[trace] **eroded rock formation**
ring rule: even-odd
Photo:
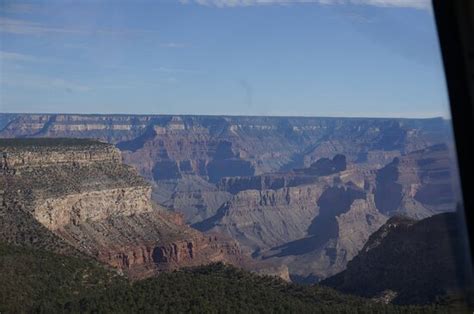
[[[0,114],[0,137],[95,137],[116,145],[122,152],[124,162],[132,166],[151,183],[151,196],[161,205],[183,214],[184,220],[201,230],[217,232],[236,239],[258,259],[285,267],[294,279],[313,282],[342,270],[364,245],[371,233],[375,231],[391,216],[402,213],[417,219],[452,209],[456,199],[455,174],[452,170],[453,162],[446,145],[432,145],[449,142],[449,124],[441,119],[305,118],[273,117],[183,116],[151,115],[147,116],[121,115],[56,115]],[[117,191],[109,197],[113,199],[121,192]],[[46,200],[42,208],[49,207]],[[72,199],[78,194],[70,193]],[[182,244],[184,252],[187,244]],[[63,203],[73,202],[65,199]]]
[[[398,119],[258,117],[142,115],[122,115],[0,114],[0,137],[67,137],[96,138],[115,144],[123,153],[125,163],[133,165],[142,176],[153,182],[153,198],[161,204],[183,212],[188,223],[196,223],[212,216],[229,197],[214,185],[230,178],[266,174],[298,168],[306,168],[317,172],[317,162],[324,163],[321,157],[330,159],[339,154],[344,155],[348,162],[366,163],[383,167],[395,157],[447,140],[449,135],[448,124],[441,119]],[[275,186],[282,178],[274,178]]]
[[[470,275],[470,263],[466,256],[467,242],[462,219],[455,213],[440,214],[418,221],[404,217],[395,216],[389,219],[381,228],[371,235],[368,241],[360,252],[348,265],[346,270],[323,281],[322,284],[332,287],[344,292],[369,297],[379,298],[385,294],[391,296],[384,302],[392,302],[402,304],[429,304],[448,294],[462,296]]]
[[[455,205],[455,186],[451,186],[453,177],[448,148],[444,145],[438,145],[397,157],[385,166],[379,168],[369,165],[345,164],[343,156],[332,159],[324,158],[308,167],[288,172],[248,177],[230,178],[221,181],[220,188],[234,194],[212,217],[192,226],[204,231],[213,231],[227,234],[252,250],[255,258],[287,265],[293,278],[302,281],[316,281],[344,270],[346,265],[362,248],[370,236],[391,216],[401,214],[417,219],[453,209]],[[419,193],[425,193],[422,200]]]
[[[6,168],[15,172],[0,173],[1,219],[2,230],[7,229],[12,233],[2,233],[2,239],[11,242],[27,242],[31,244],[45,242],[45,235],[50,238],[44,247],[63,252],[56,243],[94,257],[135,277],[148,276],[158,271],[222,261],[242,266],[245,258],[238,244],[234,241],[217,234],[205,235],[185,225],[182,216],[169,211],[151,202],[151,185],[140,177],[135,169],[121,163],[120,153],[113,145],[87,140],[20,139],[16,140],[0,140],[0,148]],[[32,226],[20,227],[27,222],[32,222]]]

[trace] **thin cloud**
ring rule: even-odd
[[[25,63],[57,63],[61,62],[60,60],[48,57],[43,57],[9,51],[4,51],[0,50],[0,61],[3,65],[8,63],[12,64]]]
[[[69,29],[64,28],[47,26],[43,24],[34,22],[27,21],[23,20],[0,17],[0,32],[13,34],[34,35],[52,33],[61,34],[69,34],[74,33],[79,34],[84,32],[79,30]]]
[[[7,1],[7,3],[1,6],[0,7],[0,12],[12,13],[17,14],[31,14],[37,12],[38,8],[38,7],[30,3],[8,3]]]
[[[169,77],[165,79],[164,78],[164,82],[169,83],[177,83],[178,81],[178,79],[174,77]]]
[[[0,32],[21,35],[33,35],[56,34],[76,34],[80,35],[99,34],[119,35],[139,33],[156,33],[156,30],[147,30],[125,29],[112,29],[92,28],[88,29],[84,28],[69,28],[52,26],[44,24],[25,20],[0,17]]]
[[[4,51],[0,51],[0,61],[3,62],[7,61],[18,62],[39,62],[43,61],[42,59],[34,56],[19,53]]]
[[[401,7],[421,9],[431,9],[431,1],[427,0],[349,0],[343,2],[363,5],[367,5],[383,7]],[[338,1],[333,1],[336,2]]]
[[[186,45],[181,43],[171,42],[167,42],[169,43],[164,43],[160,45],[161,47],[166,48],[182,48],[186,47]]]
[[[200,5],[223,8],[230,7],[240,7],[266,5],[281,5],[304,4],[338,5],[346,5],[350,4],[357,5],[365,5],[381,7],[396,7],[403,8],[426,9],[430,8],[430,0],[179,0],[180,3],[184,4],[188,4],[192,3]]]
[[[24,87],[36,89],[47,89],[60,90],[70,92],[87,92],[93,89],[91,87],[78,83],[69,81],[62,78],[56,78],[40,76],[20,75],[21,76],[14,75],[16,76],[9,76],[8,78],[5,76],[1,76],[0,79],[1,84],[8,86],[17,87]]]
[[[62,79],[54,79],[50,81],[50,83],[53,88],[57,88],[66,90],[71,92],[75,91],[82,92],[86,92],[91,90],[92,89],[88,86],[72,82]]]
[[[165,73],[195,73],[198,71],[188,69],[180,68],[161,67],[160,67],[157,68],[153,70]]]

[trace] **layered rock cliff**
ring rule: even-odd
[[[344,292],[379,299],[383,297],[383,302],[387,303],[392,302],[402,304],[426,304],[441,300],[449,295],[459,297],[465,294],[463,289],[472,284],[469,280],[471,273],[470,261],[467,256],[467,243],[463,220],[458,213],[444,213],[418,221],[404,217],[391,217],[377,232],[373,233],[360,252],[348,265],[346,270],[323,281],[322,284],[332,287]]]
[[[135,115],[67,115],[1,114],[0,137],[7,137],[95,137],[116,145],[121,151],[125,163],[131,165],[151,183],[151,197],[160,204],[184,215],[184,220],[200,230],[224,233],[252,251],[254,258],[287,268],[293,279],[313,282],[342,270],[363,246],[370,234],[377,230],[390,216],[402,213],[418,219],[454,208],[456,197],[455,174],[451,168],[454,163],[447,146],[432,144],[449,143],[449,124],[441,119],[305,118],[275,117],[259,117]],[[72,192],[68,199],[61,200],[61,206],[70,206],[75,197]],[[59,221],[69,217],[42,217]],[[110,194],[110,201],[117,197],[120,191]],[[71,227],[68,234],[81,233]],[[48,208],[49,204],[46,200],[40,209]]]
[[[449,139],[449,125],[441,119],[392,119],[344,118],[248,117],[216,116],[122,115],[5,114],[1,114],[0,137],[69,137],[96,138],[115,144],[123,151],[124,161],[137,169],[141,175],[153,182],[153,198],[161,204],[183,212],[187,222],[196,223],[212,216],[223,203],[229,199],[229,195],[215,188],[215,184],[224,178],[258,175],[307,167],[324,157],[330,158],[343,153],[349,162],[366,163],[383,167],[395,157]]]
[[[378,170],[376,177],[375,199],[377,206],[381,212],[391,215],[402,212],[406,215],[418,219],[425,218],[430,215],[453,210],[456,202],[457,193],[460,189],[456,173],[456,167],[447,145],[441,144],[429,147],[396,158],[384,167]]]
[[[290,274],[294,280],[313,282],[344,270],[346,265],[362,248],[371,234],[377,230],[389,217],[400,213],[418,219],[427,217],[437,213],[452,210],[455,206],[455,178],[449,156],[448,148],[444,145],[438,145],[397,157],[387,165],[378,169],[367,165],[347,164],[343,156],[336,156],[332,159],[323,158],[306,168],[300,168],[290,172],[237,178],[222,179],[218,187],[233,194],[232,198],[221,207],[213,217],[192,225],[199,230],[226,233],[253,251],[253,257],[288,266]],[[422,192],[425,198],[419,197]]]
[[[57,251],[76,250],[122,270],[134,277],[148,276],[158,271],[222,261],[242,265],[244,258],[240,248],[236,242],[215,234],[205,235],[185,225],[181,216],[167,211],[151,202],[151,186],[131,167],[121,163],[120,152],[110,144],[87,140],[67,139],[2,139],[0,143],[0,149],[2,160],[0,172],[1,217],[2,230],[8,229],[13,232],[2,232],[2,240],[15,243],[26,242],[32,245],[46,241],[45,247]],[[33,223],[25,228],[21,228],[24,223]]]
[[[270,248],[304,236],[313,218],[318,215],[319,209],[316,203],[322,192],[321,187],[316,185],[306,185],[306,186],[283,188],[275,190],[248,190],[239,192],[220,208],[215,216],[192,226],[200,230],[217,230],[228,234],[254,251],[258,251]]]

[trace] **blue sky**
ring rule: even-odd
[[[332,116],[352,116],[417,117],[447,116],[448,102],[432,11],[427,0],[209,0],[113,1],[46,1],[24,2],[1,0],[0,5],[0,112],[120,113]]]

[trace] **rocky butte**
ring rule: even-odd
[[[122,164],[120,151],[110,144],[84,139],[0,139],[0,239],[5,242],[43,248],[64,254],[80,255],[85,254],[122,271],[133,278],[146,277],[160,271],[221,261],[243,267],[246,258],[236,242],[216,234],[204,234],[185,225],[182,216],[168,211],[151,201],[151,185],[141,177],[133,167]]]

